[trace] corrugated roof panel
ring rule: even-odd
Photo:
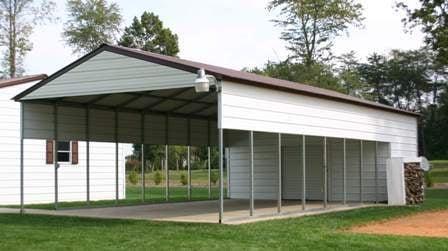
[[[163,89],[168,89],[186,87],[192,87],[196,75],[192,73],[169,67],[121,55],[108,51],[104,51],[79,65],[30,93],[23,98],[24,100],[87,95],[129,92],[134,92]]]

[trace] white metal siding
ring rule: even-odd
[[[277,198],[278,184],[278,139],[276,134],[260,133],[254,133],[254,199],[273,199]],[[249,133],[241,131],[231,131],[226,133],[229,146],[230,156],[230,194],[231,198],[236,198],[245,199],[249,198],[250,185],[250,178],[249,174],[250,170],[249,153]]]
[[[417,119],[414,117],[346,103],[296,94],[229,82],[224,82],[222,97],[222,127],[226,129],[247,130],[270,132],[277,132],[289,134],[302,134],[314,136],[323,136],[341,138],[358,139],[391,143],[392,157],[415,157],[417,153]]]
[[[104,51],[76,67],[42,87],[27,95],[23,100],[67,96],[77,96],[110,93],[130,92],[161,89],[165,89],[185,87],[192,87],[196,74],[191,73],[161,65],[117,54],[112,52]]]
[[[278,154],[276,134],[263,133],[254,133],[254,199],[277,199],[277,162]],[[230,150],[230,190],[231,198],[247,199],[249,194],[249,159],[248,132],[242,131],[228,131],[226,140]],[[302,135],[282,135],[282,190],[282,198],[287,199],[301,199],[302,193]],[[317,137],[306,137],[306,200],[323,200],[323,138]],[[328,138],[327,143],[328,169],[328,193],[330,201],[341,201],[343,197],[342,179],[343,169],[343,150],[342,139]],[[359,177],[360,163],[360,141],[347,140],[347,201],[360,201],[360,181]],[[362,180],[364,201],[375,201],[375,175],[374,142],[363,142],[363,169]],[[383,201],[387,200],[386,173],[386,162],[389,157],[389,151],[388,144],[379,142],[377,158],[378,170],[378,200]]]
[[[284,142],[283,151],[283,189],[282,193],[284,199],[302,199],[302,185],[303,169],[302,146],[303,148],[302,136],[292,135],[285,135],[282,137]],[[322,139],[314,137],[306,137],[306,171],[306,199],[311,200],[323,200],[323,144]]]
[[[0,89],[0,205],[18,204],[20,199],[20,104],[9,99],[29,86],[29,84],[8,87]],[[25,170],[25,203],[46,203],[54,201],[54,165],[46,165],[46,140],[25,140],[24,144],[25,154],[24,164]],[[115,145],[108,143],[99,143],[91,142],[91,200],[115,199]],[[86,170],[85,165],[86,151],[85,142],[79,142],[79,165],[73,165],[66,163],[61,163],[59,171],[59,201],[78,201],[86,199]],[[29,134],[38,135],[44,139],[53,137],[52,111],[52,107],[44,107],[40,106],[32,107],[26,109],[37,109],[41,112],[28,121],[46,125],[44,130],[27,130]],[[76,125],[82,124],[82,119],[77,118],[76,112],[70,115],[73,110],[69,109],[61,109],[59,118],[60,128],[60,133],[64,132],[70,135],[81,133]],[[124,170],[125,154],[130,151],[128,146],[120,145],[119,170],[119,197],[124,199],[125,193],[125,183]]]
[[[328,143],[329,195],[329,199],[335,201],[341,201],[343,193],[343,143],[342,139],[329,139]],[[360,201],[360,182],[359,178],[360,162],[360,141],[347,140],[347,171],[346,175],[347,181],[347,201]],[[376,197],[375,192],[375,142],[366,142],[363,142],[363,160],[362,183],[363,201],[375,201]],[[387,201],[386,172],[386,162],[389,157],[389,149],[387,143],[378,142],[377,162],[378,174],[378,201]]]

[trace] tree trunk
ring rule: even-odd
[[[16,3],[10,0],[9,3],[9,47],[8,63],[9,65],[9,74],[10,78],[14,78],[16,75],[16,45],[16,37],[15,16],[15,11]]]

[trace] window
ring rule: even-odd
[[[72,165],[77,165],[79,156],[78,151],[78,142],[76,141],[59,141],[58,144],[56,152],[57,161],[63,163],[67,163],[71,162]],[[46,164],[53,164],[54,162],[54,141],[52,140],[47,140],[46,145]]]
[[[58,149],[57,150],[57,156],[58,162],[70,162],[70,157],[71,151],[70,142],[63,142],[59,141],[57,145]]]

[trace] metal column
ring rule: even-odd
[[[250,205],[250,213],[249,211],[250,216],[253,216],[254,210],[254,140],[253,131],[250,131],[249,134],[249,138],[250,158],[250,173],[249,171],[250,179],[250,191],[249,195]]]
[[[24,105],[21,101],[20,106],[20,214],[24,214],[24,163]]]
[[[219,143],[218,141],[219,147],[219,167],[220,177],[219,184],[220,188],[219,211],[219,223],[222,223],[224,210],[224,198],[223,179],[224,179],[223,170],[223,130],[222,128],[218,128],[219,137]]]
[[[327,139],[328,138],[324,137],[323,146],[324,150],[323,151],[323,156],[324,168],[323,177],[324,189],[323,187],[324,193],[324,208],[327,208],[328,204],[328,183],[327,185],[328,179],[328,168],[327,149]]]
[[[188,119],[187,123],[187,127],[188,133],[187,131],[188,137],[187,156],[187,196],[188,200],[191,200],[191,121],[192,120]]]
[[[208,120],[207,123],[207,156],[208,174],[208,198],[211,199],[211,159],[210,138],[210,120]]]
[[[145,181],[145,143],[144,145],[145,137],[145,115],[142,111],[141,118],[141,190],[142,202],[146,201],[145,200],[145,188],[146,190]]]
[[[346,170],[347,166],[346,165],[346,140],[344,137],[343,142],[343,204],[346,205],[347,201],[347,189],[346,174]]]
[[[211,158],[210,154],[211,154],[210,150],[210,146],[208,146],[207,150],[208,158],[207,162],[208,166],[208,196],[210,200],[211,198],[211,165],[210,160],[211,162]]]
[[[375,203],[377,203],[379,202],[378,187],[378,165],[377,161],[378,151],[378,142],[375,142],[374,156],[374,160],[375,176]]]
[[[165,145],[165,178],[166,176],[165,185],[165,198],[167,202],[169,199],[169,174],[168,157],[168,145]]]
[[[87,206],[90,206],[90,124],[90,114],[89,107],[87,107],[86,110],[86,196]]]
[[[219,212],[219,223],[222,223],[223,219],[224,209],[224,183],[223,185],[224,179],[224,166],[223,159],[224,143],[222,121],[222,95],[220,91],[218,91],[218,139],[219,159],[220,185]],[[221,82],[219,79],[217,84],[218,90],[219,90],[221,86]]]
[[[305,210],[306,208],[306,136],[304,135],[302,135],[302,210]]]
[[[191,200],[191,155],[191,148],[189,145],[187,148],[187,182],[188,182],[187,187],[187,194],[188,200]]]
[[[360,189],[359,187],[360,197],[360,202],[363,203],[363,183],[362,179],[363,165],[363,142],[364,141],[360,140],[360,158],[359,179],[359,183]]]
[[[277,208],[277,212],[280,213],[281,213],[282,205],[282,153],[281,149],[282,145],[282,135],[280,134],[278,134],[278,189]]]
[[[169,199],[169,175],[168,156],[168,130],[169,132],[168,124],[169,126],[168,120],[168,116],[166,116],[165,119],[165,130],[166,128],[165,137],[165,179],[166,177],[165,184],[165,200],[168,201]]]
[[[119,111],[115,110],[115,204],[118,205],[119,197],[119,160],[118,155],[119,155],[118,136],[118,112]]]
[[[230,148],[225,148],[226,156],[226,163],[225,167],[226,171],[226,194],[227,198],[230,198],[230,165]]]
[[[53,150],[54,170],[54,193],[55,191],[54,198],[54,209],[58,209],[58,160],[58,156],[57,152],[58,148],[58,132],[57,134],[58,128],[58,109],[57,104],[54,104],[54,139]]]

